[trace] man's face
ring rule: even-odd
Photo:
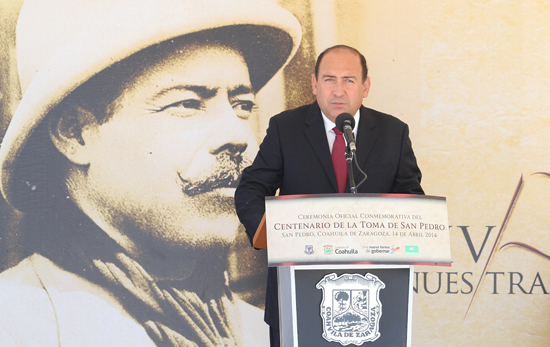
[[[101,217],[92,219],[101,227],[117,230],[137,244],[144,242],[176,248],[208,248],[226,245],[234,240],[238,225],[233,206],[234,189],[242,169],[250,164],[250,157],[256,153],[257,147],[250,123],[255,103],[247,66],[239,52],[225,45],[181,45],[166,53],[132,76],[129,85],[114,103],[114,115],[106,122],[82,131],[89,131],[86,145],[90,159],[86,174],[87,204],[92,207],[81,206],[85,211],[89,209]]]
[[[347,49],[335,49],[326,53],[323,57],[319,65],[318,78],[313,74],[312,81],[313,94],[316,95],[318,104],[325,115],[334,122],[337,116],[345,112],[354,115],[362,104],[363,98],[367,97],[370,86],[370,80],[368,77],[364,83],[362,81],[362,70],[359,56],[353,52]]]

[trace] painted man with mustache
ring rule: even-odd
[[[294,16],[276,5],[251,1],[208,1],[200,2],[141,0],[102,2],[51,0],[24,4],[19,19],[17,36],[18,62],[23,97],[1,145],[0,164],[3,197],[24,214],[20,236],[26,258],[0,275],[0,346],[263,346],[268,335],[254,325],[261,321],[262,311],[238,299],[228,287],[228,249],[235,240],[239,223],[233,210],[233,195],[239,175],[257,149],[251,122],[256,109],[255,95],[294,54],[300,41],[300,26]]]

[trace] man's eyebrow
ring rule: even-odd
[[[177,85],[162,90],[155,94],[154,97],[155,98],[161,97],[172,91],[190,91],[196,93],[200,98],[207,99],[214,97],[218,92],[218,88],[212,88],[204,86],[198,85]]]
[[[345,75],[347,76],[342,76],[339,78],[346,79],[357,79],[357,76],[353,75],[348,75],[350,76]],[[337,76],[333,75],[326,74],[321,76],[321,77],[324,78],[330,77],[331,78],[337,78]]]
[[[228,95],[229,97],[233,97],[238,95],[249,94],[254,94],[252,87],[245,85],[242,84],[232,88],[228,91]]]

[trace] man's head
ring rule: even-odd
[[[22,92],[22,98],[4,135],[0,152],[0,188],[4,197],[15,207],[23,211],[30,211],[28,201],[45,200],[51,195],[46,186],[49,178],[39,175],[36,163],[27,161],[29,152],[36,152],[37,148],[28,149],[29,143],[42,147],[35,139],[36,130],[40,128],[52,110],[80,86],[101,72],[133,55],[150,47],[189,35],[211,32],[222,33],[230,46],[239,48],[247,64],[252,86],[257,92],[287,63],[297,50],[301,37],[300,24],[292,14],[270,1],[244,0],[204,0],[199,3],[189,0],[128,0],[106,1],[66,0],[26,0],[23,5],[17,22],[16,44],[17,64]],[[33,180],[42,183],[37,186]]]
[[[204,0],[199,7],[195,1],[165,0],[125,0],[108,2],[49,0],[25,3],[19,19],[17,37],[18,62],[23,97],[13,117],[0,149],[0,171],[3,195],[13,205],[24,212],[36,212],[36,208],[48,208],[51,200],[68,197],[92,220],[132,254],[143,252],[143,247],[156,248],[157,254],[166,255],[158,246],[180,250],[223,246],[233,239],[238,225],[232,206],[233,187],[242,168],[247,165],[256,145],[250,124],[255,105],[253,96],[296,52],[301,35],[299,23],[290,13],[276,5],[248,0]]]
[[[59,106],[59,112],[50,118],[50,136],[58,151],[64,155],[70,163],[65,177],[68,195],[90,218],[124,246],[130,245],[130,252],[142,251],[136,240],[146,240],[149,247],[158,242],[164,242],[172,248],[204,248],[227,245],[234,237],[239,223],[234,217],[232,195],[239,175],[257,149],[250,121],[255,108],[254,95],[247,66],[242,55],[237,49],[218,43],[190,42],[181,41],[156,48],[155,54],[148,53],[146,63],[134,60],[146,57],[141,54],[131,59],[130,65],[139,67],[119,83],[124,86],[118,96],[106,106],[111,115],[97,114],[69,98]]]
[[[334,121],[339,114],[346,112],[346,113],[355,114],[361,105],[363,98],[367,97],[370,87],[370,80],[364,56],[355,49],[344,45],[338,45],[327,49],[320,54],[317,60],[315,68],[315,72],[312,76],[312,84],[313,94],[316,95],[319,106],[323,112],[330,120]]]

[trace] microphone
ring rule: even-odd
[[[348,113],[342,113],[337,116],[335,122],[337,129],[343,133],[347,143],[351,151],[354,152],[356,151],[355,137],[353,133],[353,129],[355,125],[355,121],[352,115]]]

